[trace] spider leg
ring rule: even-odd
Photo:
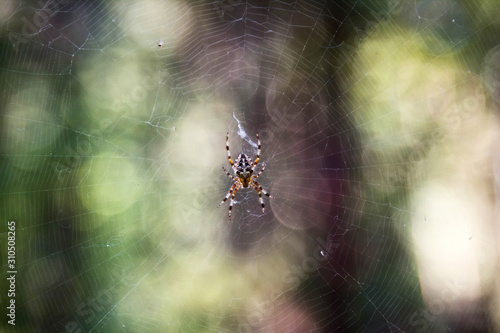
[[[222,168],[225,172],[232,180],[237,181],[239,180],[235,177],[233,177],[222,165]]]
[[[256,175],[251,176],[254,178],[258,178],[263,172],[264,171],[267,164],[268,163],[264,163],[262,168],[258,174]]]
[[[261,147],[261,143],[259,137],[258,133],[257,135],[256,133],[258,146],[257,156],[255,162],[253,163],[252,170],[253,170],[258,163],[260,159]]]
[[[232,167],[234,167],[234,163],[231,158],[229,144],[229,132],[227,132],[226,141],[226,146],[227,154],[229,162],[230,163]]]
[[[231,211],[233,206],[234,198],[236,193],[239,189],[241,185],[241,183],[239,183],[234,190],[231,197],[229,208],[229,220],[231,220]]]
[[[252,185],[254,185],[263,193],[270,198],[273,198],[268,192],[264,190],[260,184],[255,180],[252,180]]]
[[[254,183],[250,183],[253,189],[254,189],[258,192],[259,196],[259,200],[261,204],[262,208],[262,215],[264,215],[265,209],[265,205],[263,200],[261,191],[257,187]]]
[[[231,187],[224,199],[223,199],[217,207],[217,208],[223,204],[230,196],[233,191],[238,184],[238,188],[240,183],[241,184],[242,183],[236,182],[231,186]]]

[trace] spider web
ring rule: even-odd
[[[8,246],[2,246],[1,331],[10,332],[459,332],[498,330],[498,231],[495,214],[496,130],[497,76],[499,66],[497,2],[392,0],[382,1],[115,1],[7,1],[0,5],[1,166],[2,244],[8,244],[7,221],[16,221],[16,297],[9,296]],[[227,131],[233,160],[242,152],[255,159],[257,133],[263,145],[258,171],[268,163],[258,181],[274,198],[264,197],[266,211],[263,216],[256,191],[242,188],[236,195],[230,222],[227,203],[216,209],[232,183],[220,167],[229,168],[224,144]],[[15,326],[7,322],[11,299],[15,299]]]

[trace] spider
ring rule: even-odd
[[[234,163],[231,157],[229,146],[229,131],[226,137],[226,148],[229,161],[237,177],[233,177],[222,165],[222,168],[225,172],[234,182],[225,197],[217,207],[221,206],[231,195],[231,198],[229,208],[229,220],[231,220],[231,212],[236,192],[242,187],[247,188],[250,186],[257,191],[262,208],[262,215],[264,214],[265,208],[264,202],[262,197],[262,193],[271,198],[273,197],[261,187],[262,186],[255,180],[265,171],[266,164],[265,162],[259,173],[255,175],[253,175],[255,168],[260,160],[261,144],[258,133],[257,135],[258,147],[257,156],[254,162],[245,154],[241,153]]]

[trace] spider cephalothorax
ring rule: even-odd
[[[254,162],[245,154],[241,153],[238,157],[235,162],[232,161],[229,148],[229,133],[227,133],[226,142],[226,148],[229,162],[234,170],[236,177],[233,177],[223,166],[222,168],[226,173],[234,182],[226,196],[221,202],[218,207],[221,205],[231,196],[229,208],[229,219],[231,219],[231,212],[236,192],[242,187],[246,188],[250,186],[258,192],[260,201],[262,208],[262,214],[264,214],[265,208],[264,202],[262,198],[262,193],[271,198],[270,194],[266,192],[256,180],[261,175],[265,168],[266,164],[264,164],[260,172],[256,175],[252,174],[260,159],[261,145],[258,134],[257,133],[258,148],[256,160]]]

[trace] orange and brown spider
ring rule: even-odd
[[[258,147],[257,156],[254,162],[245,154],[241,153],[236,160],[236,162],[232,162],[229,146],[229,131],[226,137],[226,148],[229,161],[236,175],[234,178],[223,166],[222,168],[226,173],[234,182],[230,188],[226,196],[217,207],[221,206],[231,195],[231,198],[229,208],[229,221],[231,218],[231,212],[236,192],[242,187],[246,188],[251,187],[257,191],[259,195],[259,200],[262,207],[262,214],[264,214],[265,208],[264,202],[262,196],[263,193],[270,198],[272,198],[270,194],[264,190],[260,184],[255,180],[264,172],[266,165],[265,163],[258,174],[254,175],[254,170],[260,160],[261,144],[258,133],[257,136]]]

